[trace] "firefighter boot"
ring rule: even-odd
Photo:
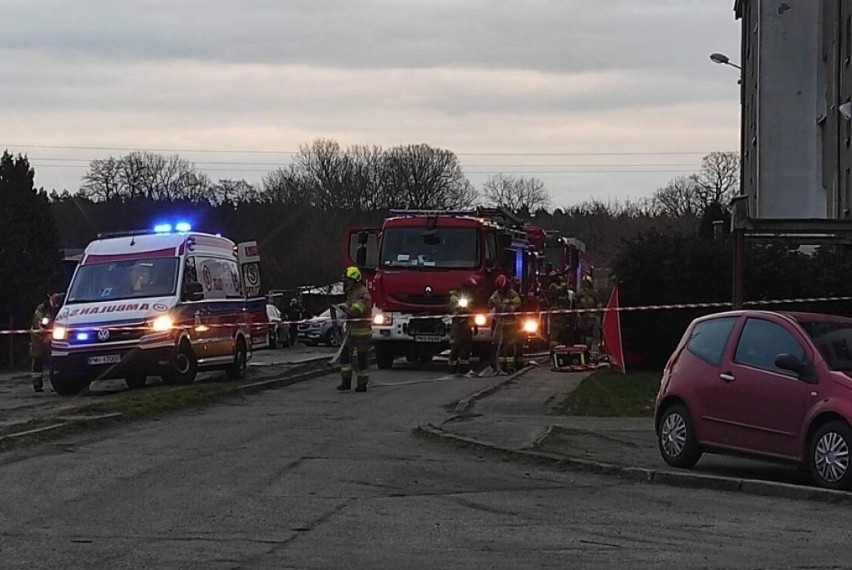
[[[32,385],[34,392],[43,392],[43,379],[41,374],[32,374],[31,378],[32,380]]]
[[[337,388],[338,391],[347,391],[351,389],[352,382],[351,381],[351,377],[349,378],[344,378],[346,377],[342,378],[341,383]]]
[[[354,392],[367,392],[368,375],[363,375],[359,373],[357,379],[357,384]]]

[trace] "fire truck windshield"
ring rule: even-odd
[[[465,269],[479,267],[480,251],[478,234],[475,228],[439,228],[432,230],[421,228],[388,228],[383,231],[381,265],[387,267]]]

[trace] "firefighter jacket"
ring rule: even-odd
[[[578,309],[593,309],[598,307],[597,299],[592,289],[583,287],[576,297],[576,305]],[[592,328],[596,325],[599,318],[598,313],[594,312],[583,312],[578,314],[577,323],[578,327],[584,329]]]
[[[49,353],[50,341],[47,336],[48,332],[48,328],[53,321],[55,316],[53,310],[47,302],[38,305],[35,310],[33,316],[31,330],[31,353],[34,358],[46,357]]]
[[[493,309],[496,313],[512,313],[520,309],[522,302],[520,295],[510,287],[505,293],[500,291],[499,289],[494,291],[489,300],[489,308]],[[514,317],[504,315],[499,317],[500,322],[507,323],[513,321]]]
[[[548,293],[550,305],[554,308],[561,309],[569,309],[573,306],[574,296],[573,292],[568,288],[567,284],[555,282],[549,286]]]
[[[370,338],[372,334],[371,318],[372,314],[372,300],[366,286],[362,283],[358,283],[348,292],[346,303],[346,308],[347,316],[351,319],[355,319],[348,323],[350,337],[355,338]]]

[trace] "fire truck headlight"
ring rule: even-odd
[[[526,319],[523,323],[523,331],[529,334],[533,334],[537,333],[539,328],[539,322],[535,319]]]
[[[378,325],[388,325],[392,324],[392,319],[389,317],[381,313],[379,313],[373,316],[373,324]]]
[[[67,328],[60,326],[55,326],[52,332],[52,338],[55,340],[65,340],[67,336]]]
[[[168,315],[162,315],[153,320],[152,326],[153,330],[157,332],[164,332],[169,330],[173,327],[174,323],[172,318]]]
[[[468,308],[470,302],[468,298],[466,297],[461,297],[458,302],[458,306],[461,308]]]
[[[49,325],[50,321],[51,320],[47,317],[45,317],[41,319],[41,324],[42,326],[46,326]]]
[[[482,314],[478,314],[474,316],[474,323],[476,326],[481,327],[485,326],[487,322],[487,318],[486,315]]]

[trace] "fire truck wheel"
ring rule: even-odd
[[[125,377],[125,382],[129,390],[133,390],[143,388],[146,384],[147,376],[143,373],[133,373]]]
[[[170,385],[187,385],[193,383],[197,373],[197,361],[194,353],[188,342],[184,339],[178,348],[175,360],[175,365],[172,370],[162,375],[163,383]]]
[[[393,367],[394,355],[393,351],[388,347],[377,344],[375,347],[376,362],[378,369],[390,369]]]
[[[76,395],[83,391],[88,385],[88,381],[84,378],[70,376],[61,374],[57,372],[50,375],[50,381],[53,388],[59,395]]]
[[[247,369],[247,351],[245,343],[242,337],[237,339],[236,349],[233,363],[225,369],[228,380],[239,380],[245,378]]]

